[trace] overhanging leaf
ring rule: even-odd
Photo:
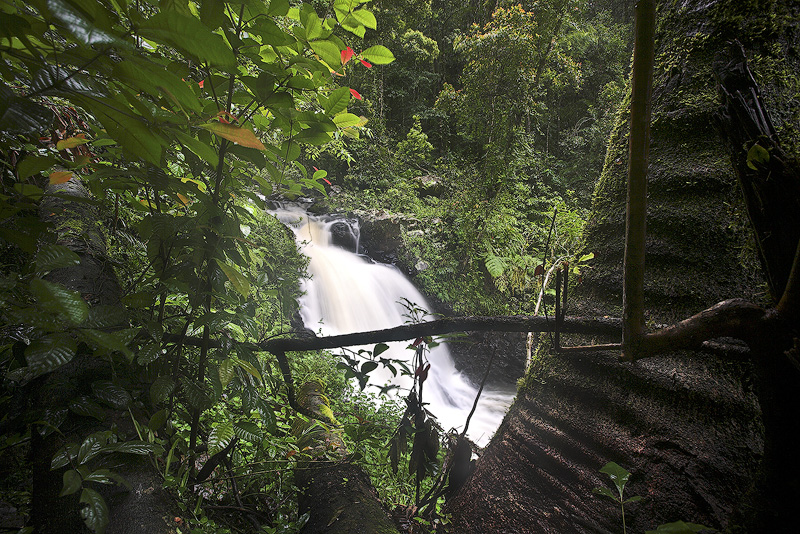
[[[220,35],[214,33],[199,20],[191,16],[181,14],[174,10],[168,10],[159,13],[147,19],[138,30],[141,36],[155,41],[173,46],[191,56],[215,66],[226,68],[235,67],[236,59],[229,46]]]
[[[80,256],[64,245],[46,244],[41,247],[37,253],[35,263],[36,273],[43,274],[57,268],[63,268],[78,265],[81,263]]]
[[[236,268],[217,259],[217,263],[223,272],[231,283],[235,290],[245,297],[249,296],[250,288],[250,281],[242,275]]]
[[[75,174],[69,171],[57,171],[49,174],[49,181],[51,185],[63,184],[69,181]]]
[[[226,447],[234,436],[234,430],[232,421],[229,420],[221,422],[214,427],[209,437],[208,446],[209,444],[209,451],[212,455],[220,451]]]
[[[363,51],[362,56],[367,60],[374,64],[382,65],[391,63],[396,59],[390,50],[384,46],[380,45],[375,45]]]
[[[103,497],[96,491],[90,488],[84,488],[81,494],[80,502],[85,505],[81,510],[81,514],[87,527],[98,534],[102,534],[107,526],[109,519],[109,509]]]
[[[25,349],[25,357],[29,367],[32,372],[36,376],[53,371],[72,360],[76,353],[77,345],[73,339],[64,334],[52,334],[46,337],[35,340]]]
[[[86,320],[89,314],[88,306],[79,293],[76,291],[69,290],[58,284],[39,279],[34,279],[30,284],[31,291],[34,295],[42,308],[51,311],[62,314],[68,318],[74,324],[79,324]]]
[[[230,124],[226,124],[219,122],[212,122],[199,125],[201,127],[223,138],[239,145],[260,150],[267,150],[261,141],[257,138],[252,130]]]

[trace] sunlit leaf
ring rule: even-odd
[[[58,284],[39,279],[34,279],[30,284],[31,291],[34,295],[39,303],[44,309],[62,314],[68,318],[74,324],[79,324],[88,318],[89,311],[88,306],[79,293],[76,291],[69,290]]]
[[[62,268],[79,265],[81,261],[80,256],[66,246],[51,244],[43,244],[40,248],[36,255],[35,268],[37,273],[42,274],[58,268]]]
[[[59,151],[76,147],[91,142],[87,139],[78,137],[71,137],[63,140],[59,140],[56,144],[56,147]]]
[[[252,130],[244,128],[231,124],[226,124],[219,122],[212,122],[199,125],[200,127],[210,131],[215,134],[239,145],[260,150],[267,150],[261,141],[257,138]]]
[[[388,64],[394,61],[395,57],[389,49],[381,45],[375,45],[362,52],[362,56],[368,61],[374,64],[381,65]]]
[[[148,18],[139,29],[139,33],[142,37],[173,46],[180,49],[190,56],[212,65],[227,68],[235,66],[236,59],[231,49],[220,35],[214,33],[199,20],[191,16],[184,15],[174,10],[163,11]]]
[[[62,184],[68,182],[72,178],[74,174],[69,171],[57,171],[49,174],[49,181],[51,185]]]
[[[231,283],[235,290],[245,297],[249,296],[250,290],[250,281],[245,277],[234,267],[218,259],[216,260],[217,264]]]

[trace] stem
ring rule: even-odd
[[[644,275],[645,257],[647,174],[649,150],[652,78],[654,58],[655,0],[641,0],[636,4],[635,27],[635,38],[632,83],[631,120],[629,143],[629,160],[627,190],[626,236],[624,262],[623,311],[623,355],[629,359],[634,357],[644,329]]]

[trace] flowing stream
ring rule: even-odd
[[[402,304],[404,299],[425,310],[431,309],[424,297],[398,269],[391,265],[381,264],[332,244],[331,226],[346,223],[354,250],[358,250],[358,227],[353,223],[340,219],[318,218],[297,207],[284,207],[273,212],[278,219],[293,230],[304,254],[310,258],[308,271],[312,278],[302,281],[301,315],[306,327],[327,336],[396,327],[408,322],[408,309]],[[423,388],[423,400],[445,430],[452,427],[461,430],[472,407],[478,388],[456,369],[446,344],[442,344],[429,351],[428,357],[431,367]],[[481,445],[486,444],[502,420],[514,394],[514,388],[510,387],[503,389],[484,388],[477,409],[470,422],[468,436]],[[405,396],[413,383],[411,377],[394,375],[382,366],[370,373],[370,384],[379,385],[390,383],[400,387],[400,395]],[[406,360],[410,367],[414,352],[406,348],[408,343],[392,343],[382,357]]]

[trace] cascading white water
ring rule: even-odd
[[[310,260],[308,271],[311,277],[301,283],[305,294],[301,301],[301,315],[306,326],[325,335],[334,335],[389,328],[407,323],[407,308],[401,303],[405,299],[424,309],[430,309],[424,298],[404,275],[393,266],[371,262],[363,257],[331,244],[330,226],[337,221],[326,221],[315,217],[298,207],[280,208],[273,212],[279,220],[293,229],[303,252]],[[424,400],[446,431],[450,427],[463,428],[478,389],[456,370],[447,346],[443,344],[432,349],[428,357],[431,367],[424,385]],[[481,445],[486,444],[501,421],[513,397],[513,388],[503,390],[485,388],[468,430],[469,437]],[[413,382],[410,377],[392,375],[389,370],[379,367],[370,376],[370,384],[392,383],[407,392]],[[411,362],[413,351],[408,350],[405,343],[393,343],[383,356]]]

